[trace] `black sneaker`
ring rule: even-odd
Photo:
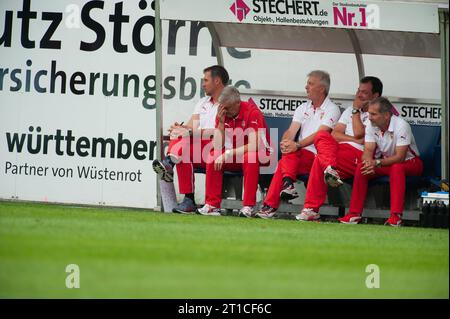
[[[189,214],[195,214],[196,208],[195,204],[193,200],[187,197],[185,197],[182,202],[177,205],[172,211],[176,213]]]
[[[174,176],[172,164],[171,166],[167,159],[168,158],[166,158],[161,161],[156,159],[155,159],[152,164],[153,169],[157,174],[161,175],[161,179],[167,182],[173,182],[173,176]]]

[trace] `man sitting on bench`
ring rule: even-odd
[[[381,81],[375,77],[368,76],[361,79],[359,85],[352,107],[348,107],[343,113],[331,134],[327,131],[321,131],[316,134],[314,144],[317,150],[317,155],[312,166],[307,186],[304,204],[301,214],[297,215],[297,220],[306,221],[316,220],[320,218],[319,210],[325,201],[328,189],[327,185],[334,187],[342,185],[342,179],[353,177],[357,165],[360,161],[364,148],[365,123],[368,119],[368,105],[370,101],[382,95],[383,86]],[[340,219],[343,222],[352,222],[353,217],[347,216],[347,218]]]
[[[206,165],[206,184],[205,189],[206,197],[204,206],[196,211],[200,214],[210,216],[220,216],[223,175],[223,170],[243,171],[244,193],[243,206],[239,214],[246,217],[251,217],[256,203],[256,194],[259,177],[259,166],[269,164],[271,150],[269,140],[269,134],[263,114],[255,104],[241,101],[239,92],[235,87],[229,86],[224,88],[219,98],[219,105],[216,121],[216,127],[213,140],[214,148],[211,152]]]
[[[293,117],[291,125],[283,135],[280,145],[282,157],[278,164],[263,205],[257,216],[263,218],[269,218],[273,217],[277,209],[281,199],[290,200],[299,196],[294,186],[297,175],[303,175],[309,173],[315,157],[316,151],[313,142],[317,132],[322,130],[330,132],[338,122],[340,115],[340,109],[330,100],[328,96],[330,85],[330,78],[328,72],[317,70],[309,73],[307,83],[305,88],[309,101],[300,105],[296,110]],[[297,142],[295,139],[299,130],[300,130],[299,136]]]
[[[195,213],[196,207],[194,197],[194,168],[205,168],[205,159],[202,155],[204,149],[207,149],[206,154],[209,154],[211,139],[214,133],[214,129],[218,105],[216,102],[223,89],[227,84],[229,80],[228,72],[222,66],[214,65],[203,70],[204,76],[202,80],[202,86],[206,94],[196,105],[193,113],[186,125],[175,123],[169,129],[171,140],[169,144],[167,155],[162,161],[156,160],[153,161],[153,168],[156,173],[160,174],[161,178],[167,182],[173,182],[173,168],[176,164],[179,188],[179,193],[185,195],[183,201],[176,206],[172,211],[187,214]]]
[[[369,103],[369,119],[365,131],[365,141],[364,152],[355,172],[349,212],[343,219],[356,224],[360,222],[368,187],[368,180],[379,176],[389,176],[390,184],[391,216],[385,223],[394,226],[401,226],[406,184],[405,176],[421,176],[423,169],[423,163],[420,157],[409,123],[397,116],[393,115],[393,106],[387,98],[379,97]]]

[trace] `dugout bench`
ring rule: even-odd
[[[159,156],[163,156],[162,140],[163,80],[163,52],[161,22],[170,20],[201,21],[208,27],[218,64],[227,67],[223,49],[228,48],[246,48],[254,50],[281,50],[311,52],[328,52],[345,56],[349,54],[354,55],[359,80],[367,74],[383,73],[381,64],[383,56],[434,59],[440,59],[440,75],[441,81],[439,106],[442,113],[440,117],[440,126],[427,126],[411,125],[426,169],[421,178],[408,178],[404,219],[418,220],[417,202],[420,197],[416,192],[418,188],[429,186],[430,182],[440,177],[448,180],[448,53],[448,1],[385,1],[381,0],[365,1],[363,7],[355,7],[330,0],[320,0],[317,5],[328,15],[322,17],[324,23],[320,25],[311,25],[308,18],[304,20],[292,19],[296,17],[286,13],[275,14],[266,12],[267,19],[255,21],[259,14],[251,9],[253,3],[242,1],[237,2],[214,0],[200,0],[185,3],[177,0],[155,1],[155,46],[156,127]],[[387,178],[380,178],[370,182],[370,189],[363,217],[388,217],[389,211],[389,196]],[[224,200],[221,206],[229,211],[241,207],[242,187],[239,174],[226,172],[224,182]],[[328,206],[321,208],[321,214],[342,214],[350,196],[349,184],[329,191]],[[280,118],[267,118],[268,126],[280,128],[277,134],[282,134],[290,123],[292,117]],[[350,15],[370,13],[372,18],[368,23],[358,24],[347,21],[344,11]],[[252,88],[259,90],[271,89],[274,96],[285,88],[277,84],[284,83],[277,77],[273,77],[275,85],[263,86]],[[271,176],[261,168],[260,188],[263,193],[268,186]],[[298,212],[301,207],[284,204],[279,207],[280,212]],[[404,99],[426,104],[420,95],[412,94],[405,96],[402,92]],[[375,58],[377,58],[376,70],[368,71]],[[265,63],[260,61],[254,68],[264,68]],[[347,77],[347,72],[340,72],[340,76]],[[442,137],[441,150],[439,155],[439,142]],[[274,143],[274,147],[278,153],[278,144]],[[418,74],[417,79],[422,80],[422,75]],[[306,181],[306,176],[299,178]],[[377,187],[385,188],[382,192]],[[288,72],[296,72],[290,68]],[[232,196],[236,200],[229,200]]]
[[[441,130],[439,126],[410,125],[424,164],[424,170],[421,177],[406,177],[406,184],[404,220],[419,221],[420,195],[423,190],[428,190],[440,182],[441,162]],[[388,218],[390,214],[389,176],[375,178],[370,181],[364,211],[362,216],[368,218]],[[228,215],[238,214],[234,210],[242,208],[242,172],[225,171],[222,196],[222,207]],[[349,206],[353,180],[348,178],[343,186],[336,188],[329,187],[326,204],[319,209],[322,216],[343,216]],[[288,117],[266,117],[266,121],[269,128],[278,128],[271,131],[271,141],[280,141],[283,134],[290,125],[292,118]],[[289,218],[292,213],[296,214],[300,212],[303,205],[303,196],[289,202],[281,202],[278,212],[279,216]],[[259,180],[259,190],[261,194],[261,200],[256,206],[260,207],[269,187],[273,174],[267,174],[261,173]],[[306,187],[308,180],[308,175],[300,175],[297,182],[302,183]],[[277,144],[273,143],[274,150],[279,160],[282,154]],[[304,189],[300,188],[299,193],[304,196]],[[204,170],[196,170],[195,173],[204,173]]]

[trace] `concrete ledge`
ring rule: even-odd
[[[292,218],[294,214],[295,215],[299,213],[303,207],[302,205],[299,205],[287,203],[281,203],[277,211],[280,215],[280,217]],[[390,214],[390,209],[383,209],[365,208],[363,212],[362,217],[369,218],[381,218],[385,219],[389,218]],[[227,215],[235,215],[232,210],[238,210],[242,208],[242,201],[228,198],[229,199],[223,199],[221,207],[226,210]],[[336,207],[327,205],[323,205],[320,210],[320,214],[324,216],[334,216],[338,217],[341,210],[341,216],[345,207]],[[419,221],[419,217],[421,212],[420,210],[405,210],[403,214],[403,220]],[[256,207],[259,209],[263,203],[257,203]]]

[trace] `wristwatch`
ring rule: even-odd
[[[183,136],[187,137],[192,136],[193,132],[192,128],[186,128],[184,132],[183,131]],[[187,132],[187,136],[186,134]]]
[[[360,109],[352,108],[352,114],[355,114],[360,113]]]
[[[376,159],[375,162],[375,166],[377,167],[381,167],[381,159]]]
[[[227,158],[232,154],[232,150],[231,149],[227,149],[226,151],[225,149],[225,154]]]

